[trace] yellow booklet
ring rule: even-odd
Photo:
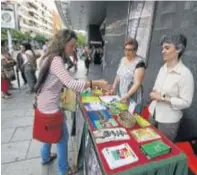
[[[84,96],[86,97],[82,97],[82,103],[91,103],[100,102],[100,101],[99,97],[93,96]]]
[[[150,126],[151,124],[141,116],[136,114],[134,114],[134,118],[135,117],[137,122],[139,126],[144,127]]]

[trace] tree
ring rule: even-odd
[[[5,29],[1,29],[1,40],[3,41],[7,40],[7,34]]]
[[[86,44],[86,37],[83,33],[79,32],[77,34],[77,42],[78,46],[85,46]]]
[[[44,43],[46,40],[46,38],[42,35],[38,34],[34,37],[34,41],[35,40],[40,43]]]

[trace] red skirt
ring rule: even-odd
[[[10,81],[5,79],[1,79],[1,92],[6,93],[8,92],[10,84]]]

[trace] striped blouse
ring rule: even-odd
[[[62,58],[58,56],[56,56],[53,60],[50,67],[49,74],[43,87],[40,93],[37,98],[37,106],[39,110],[43,113],[54,113],[58,111],[59,110],[59,106],[61,89],[65,86],[69,88],[71,88],[78,92],[80,92],[84,90],[85,84],[85,80],[74,80],[69,74],[66,70]]]

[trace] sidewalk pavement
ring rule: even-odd
[[[13,98],[8,100],[2,99],[1,106],[1,165],[2,163],[1,169],[2,175],[57,175],[56,161],[47,166],[41,166],[40,151],[41,143],[37,141],[32,139],[33,112],[33,108],[32,105],[34,96],[26,94],[27,86],[22,86],[21,89],[12,90]],[[75,152],[73,144],[74,144],[74,137],[70,136],[69,141],[69,165],[72,166],[74,165],[74,158]],[[79,78],[86,78],[85,73],[84,63],[79,59],[79,68],[77,73],[71,73],[74,77]],[[71,117],[68,112],[68,118],[67,123],[70,134],[72,123]],[[56,151],[56,147],[57,146],[53,145],[51,150]],[[13,83],[15,87],[17,87],[17,83],[15,80]],[[77,174],[82,175],[82,171]],[[21,84],[23,83],[20,76]]]

